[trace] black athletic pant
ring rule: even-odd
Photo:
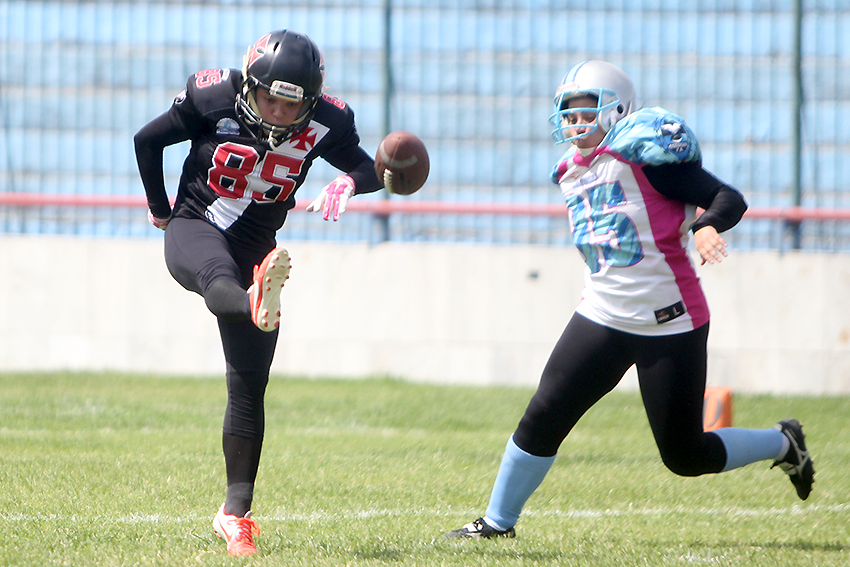
[[[279,331],[265,332],[257,328],[250,319],[250,305],[246,291],[253,279],[253,270],[275,246],[273,242],[267,250],[246,249],[236,246],[228,240],[223,232],[204,220],[176,218],[170,221],[165,233],[165,262],[173,277],[186,289],[202,295],[210,311],[217,317],[226,364],[228,400],[223,429],[225,434],[262,440],[264,430],[264,415],[263,400]]]
[[[664,463],[674,473],[687,477],[720,472],[725,465],[726,451],[719,437],[703,431],[703,408],[706,377],[706,349],[709,324],[687,333],[662,336],[641,336],[617,331],[592,322],[575,313],[557,343],[544,370],[538,389],[532,398],[514,434],[514,442],[524,451],[537,456],[554,456],[565,438],[584,413],[617,385],[629,367],[636,365],[642,398],[652,432]]]

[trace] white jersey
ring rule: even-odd
[[[584,157],[574,148],[567,152],[553,172],[566,199],[572,230],[573,240],[586,262],[585,285],[577,313],[604,326],[639,335],[669,335],[690,331],[709,322],[709,309],[687,249],[689,239],[688,232],[696,217],[696,206],[666,197],[654,189],[642,171],[644,166],[700,160],[699,149],[691,132],[677,116],[657,108],[640,110],[617,123],[594,152]]]

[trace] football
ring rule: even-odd
[[[401,195],[411,195],[420,189],[425,183],[429,174],[430,164],[427,150],[423,142],[414,134],[404,131],[396,131],[387,135],[380,144],[376,153],[375,162],[375,170],[378,177],[390,193]]]

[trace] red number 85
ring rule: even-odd
[[[212,158],[213,165],[208,172],[208,185],[217,194],[223,197],[237,199],[247,195],[258,201],[282,201],[287,199],[295,189],[295,180],[291,177],[298,177],[304,160],[293,157],[268,151],[262,160],[255,148],[231,142],[226,142],[217,147]]]

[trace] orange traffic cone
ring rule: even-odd
[[[705,391],[703,416],[704,420],[704,431],[710,431],[732,425],[732,393],[730,387],[707,387]]]

